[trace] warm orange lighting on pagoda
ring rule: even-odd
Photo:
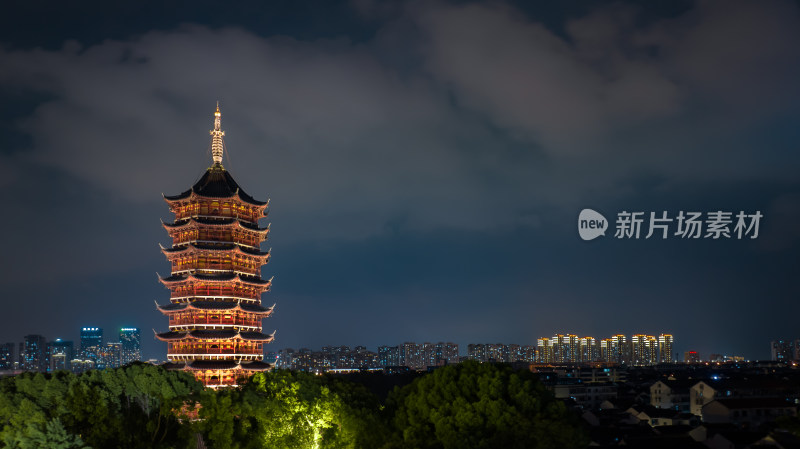
[[[173,241],[172,247],[161,249],[171,264],[171,276],[159,279],[171,292],[169,305],[158,305],[158,309],[169,317],[169,332],[155,334],[158,339],[168,343],[168,368],[190,370],[206,386],[214,387],[236,385],[239,379],[255,372],[271,369],[271,365],[263,362],[263,346],[273,340],[274,334],[262,334],[262,320],[271,314],[274,306],[268,308],[261,305],[261,294],[270,290],[271,280],[261,279],[261,266],[269,261],[270,253],[260,251],[260,244],[267,239],[270,227],[260,228],[257,222],[268,213],[268,202],[257,201],[242,190],[222,164],[224,132],[220,128],[221,114],[217,105],[212,136],[212,165],[192,188],[178,195],[164,197],[175,217],[174,222],[163,224]]]

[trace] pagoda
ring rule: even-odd
[[[260,244],[268,238],[269,226],[261,228],[257,222],[268,214],[268,203],[256,200],[242,190],[222,164],[224,132],[221,128],[221,114],[217,105],[211,143],[213,163],[190,189],[178,195],[163,196],[174,216],[174,222],[162,224],[172,239],[172,247],[161,249],[171,264],[171,276],[159,278],[161,283],[170,290],[170,303],[156,307],[169,318],[169,332],[156,333],[156,338],[168,344],[167,368],[191,371],[206,387],[235,386],[239,380],[259,371],[269,370],[272,366],[263,362],[263,347],[272,341],[275,335],[262,333],[262,320],[271,315],[274,307],[264,307],[261,303],[261,294],[270,290],[271,280],[261,279],[261,266],[269,261],[270,253],[261,251]]]

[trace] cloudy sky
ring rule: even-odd
[[[800,221],[800,3],[792,1],[581,2],[475,2],[358,0],[350,2],[238,2],[138,2],[112,8],[109,3],[14,2],[0,21],[0,189],[3,206],[0,341],[20,341],[29,332],[77,340],[80,325],[142,327],[145,357],[165,358],[166,344],[153,340],[151,329],[166,330],[167,320],[154,307],[169,297],[155,275],[170,270],[157,245],[170,242],[158,219],[171,219],[161,195],[185,191],[210,164],[210,137],[215,101],[220,100],[227,150],[224,163],[248,194],[271,201],[271,261],[262,274],[276,279],[264,302],[278,306],[264,328],[278,331],[273,349],[365,344],[369,347],[413,341],[487,342],[534,344],[537,337],[567,332],[604,338],[616,333],[675,334],[676,350],[769,358],[769,340],[798,338]],[[666,212],[673,218],[681,211],[762,213],[758,238],[684,239],[670,231],[668,238],[645,238],[647,219],[640,239],[614,238],[615,222],[621,211]],[[584,207],[600,211],[611,223],[605,237],[583,242],[577,234],[578,214]]]

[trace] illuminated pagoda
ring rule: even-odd
[[[178,195],[163,196],[175,218],[173,223],[162,223],[173,242],[171,247],[161,249],[171,264],[171,276],[160,278],[161,283],[172,292],[169,304],[156,306],[169,318],[169,331],[155,334],[158,339],[168,343],[168,369],[190,370],[204,385],[212,387],[237,385],[239,379],[260,371],[270,370],[271,366],[263,361],[263,346],[273,340],[274,334],[262,334],[262,320],[270,315],[274,307],[262,307],[261,294],[270,290],[271,280],[261,279],[261,266],[268,262],[271,253],[260,251],[260,244],[268,238],[269,226],[261,228],[257,222],[268,214],[268,202],[257,201],[242,190],[222,164],[224,132],[220,128],[221,114],[217,105],[212,136],[212,165],[190,189]]]

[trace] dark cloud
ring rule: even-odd
[[[44,320],[54,332],[66,333],[89,320],[104,320],[124,305],[143,328],[165,326],[151,302],[167,298],[152,272],[168,270],[155,244],[168,240],[157,219],[169,217],[159,195],[184,191],[210,162],[208,134],[215,100],[221,101],[227,149],[225,164],[253,197],[272,198],[274,260],[264,272],[277,275],[274,296],[280,310],[266,326],[279,328],[280,346],[364,343],[374,345],[413,339],[532,342],[537,335],[560,331],[591,333],[672,331],[688,346],[763,356],[769,337],[796,337],[790,321],[736,332],[749,319],[767,321],[767,311],[752,310],[755,298],[791,309],[798,292],[791,285],[790,255],[796,250],[797,142],[798,7],[794,2],[698,2],[680,13],[656,17],[643,6],[603,5],[553,24],[506,3],[379,3],[355,1],[353,14],[380,28],[372,35],[324,32],[323,37],[270,33],[251,24],[170,25],[107,40],[64,41],[58,48],[0,47],[0,94],[27,105],[16,114],[1,107],[9,137],[0,155],[0,181],[6,210],[14,212],[1,228],[10,238],[3,259],[8,302],[21,295],[32,299],[18,310],[28,317],[41,302],[62,312],[63,322]],[[655,211],[722,207],[766,211],[762,239],[758,242],[580,242],[574,232],[575,215],[586,205],[612,213],[627,208]],[[22,320],[3,329],[3,339],[14,339],[35,329]],[[701,318],[721,316],[713,325]]]

